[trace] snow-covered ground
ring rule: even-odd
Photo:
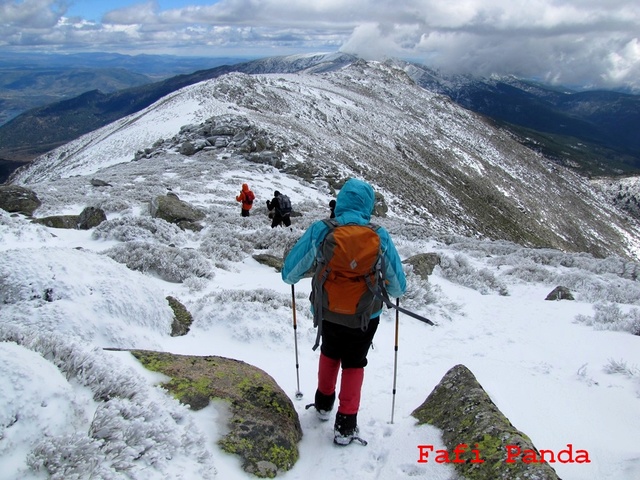
[[[226,175],[192,173],[187,190],[183,173],[169,177],[175,192],[207,213],[204,231],[185,233],[168,226],[145,230],[140,220],[152,222],[139,198],[154,190],[142,174],[127,170],[143,166],[110,167],[109,180],[115,187],[92,188],[87,175],[31,185],[45,200],[47,213],[76,211],[84,203],[104,203],[109,221],[130,219],[131,223],[94,232],[49,229],[0,210],[0,478],[19,479],[55,478],[216,479],[235,480],[254,478],[242,471],[239,458],[222,452],[215,442],[224,434],[225,407],[217,402],[194,414],[156,387],[162,377],[145,371],[127,352],[105,351],[104,347],[155,349],[190,355],[217,355],[243,360],[268,372],[292,398],[303,428],[299,462],[280,479],[359,478],[456,478],[452,467],[434,462],[419,463],[419,444],[444,448],[437,428],[417,425],[410,413],[421,404],[449,369],[460,362],[469,368],[514,426],[529,435],[537,448],[559,451],[569,445],[588,452],[590,464],[552,463],[563,480],[628,480],[640,478],[640,337],[622,330],[639,326],[640,287],[622,273],[624,262],[542,250],[526,250],[507,244],[475,241],[455,242],[432,238],[400,218],[375,219],[389,229],[403,259],[424,252],[439,252],[444,262],[425,283],[407,267],[409,291],[400,304],[431,318],[438,326],[432,327],[400,314],[395,407],[392,413],[395,315],[385,311],[366,370],[359,424],[369,446],[336,447],[332,442],[332,422],[321,424],[304,406],[314,399],[318,353],[311,350],[315,336],[308,308],[309,279],[296,284],[301,401],[293,399],[297,389],[290,291],[277,272],[253,260],[251,253],[280,254],[314,220],[328,214],[329,193],[321,186],[303,183],[272,168],[248,163],[228,165]],[[170,243],[201,254],[197,268],[209,267],[207,275],[177,283],[164,281],[158,271],[136,272],[102,254],[126,238],[157,246]],[[270,229],[263,203],[276,189],[289,194],[302,217],[294,217],[293,229]],[[185,337],[169,337],[171,314],[165,296],[175,295],[194,315],[194,326]],[[247,178],[258,197],[251,218],[241,219],[234,196]],[[573,290],[576,301],[544,301],[547,294],[561,282]],[[197,177],[203,186],[200,191],[192,186]]]

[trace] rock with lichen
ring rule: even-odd
[[[270,376],[260,369],[240,361],[216,356],[189,356],[160,352],[133,350],[132,354],[148,369],[162,373],[171,379],[162,385],[179,400],[196,410],[206,407],[212,399],[220,399],[229,403],[231,415],[228,426],[229,432],[218,442],[222,449],[242,458],[244,470],[259,477],[271,478],[292,468],[299,457],[298,444],[302,436],[302,431],[297,413],[290,399]]]
[[[529,460],[534,458],[541,459],[539,453],[529,438],[511,424],[489,397],[470,370],[463,365],[457,365],[448,371],[423,404],[411,413],[421,424],[428,423],[441,429],[444,442],[448,452],[453,452],[459,444],[466,444],[467,448],[461,448],[460,461],[451,461],[456,470],[468,480],[558,480],[558,476],[547,462],[528,462],[523,460],[524,456],[508,459],[507,452],[527,452]]]
[[[191,314],[181,302],[174,297],[168,296],[166,298],[174,314],[174,318],[172,324],[171,336],[183,336],[188,333],[193,322],[193,318]]]

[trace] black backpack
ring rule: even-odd
[[[278,203],[277,207],[277,211],[283,216],[290,214],[292,210],[291,202],[288,196],[281,194],[276,198]]]

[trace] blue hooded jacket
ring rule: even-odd
[[[339,225],[351,224],[364,225],[369,224],[374,205],[375,198],[373,189],[368,183],[355,179],[349,179],[340,191],[336,200],[335,219]],[[285,260],[281,274],[284,282],[288,284],[294,284],[303,278],[306,273],[313,265],[322,242],[328,232],[329,228],[323,221],[317,221],[311,225],[290,251]],[[386,268],[387,291],[391,297],[400,297],[406,290],[406,280],[399,255],[388,233],[384,228],[380,227],[377,231],[379,235]],[[380,315],[380,310],[372,314],[371,319]]]

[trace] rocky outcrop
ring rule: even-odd
[[[184,230],[200,231],[203,227],[197,222],[204,218],[205,214],[188,203],[179,199],[177,195],[171,193],[166,195],[156,197],[150,203],[150,213],[152,217],[162,219],[166,221],[177,225]]]
[[[185,156],[191,156],[201,151],[211,151],[218,152],[223,151],[228,154],[240,156],[251,162],[271,165],[277,168],[283,168],[282,152],[287,149],[282,139],[274,137],[264,130],[250,123],[247,117],[236,115],[223,115],[209,118],[205,122],[195,125],[186,125],[181,128],[179,134],[169,139],[160,139],[152,146],[136,152],[135,159],[151,158],[169,151],[176,151]]]
[[[430,275],[432,274],[435,267],[440,264],[440,256],[436,253],[426,253],[415,255],[403,261],[402,263],[412,265],[413,269],[413,272],[420,276],[423,280],[427,280]]]
[[[33,223],[41,224],[51,228],[64,229],[77,229],[78,221],[78,215],[54,215],[56,216],[51,216],[34,219]]]
[[[566,287],[561,286],[557,286],[554,290],[549,293],[545,299],[546,300],[574,300],[572,292]]]
[[[388,211],[388,207],[385,200],[384,196],[379,192],[375,192],[374,204],[373,215],[380,217],[386,217]]]
[[[81,230],[88,230],[95,227],[99,225],[103,222],[107,220],[106,214],[101,208],[93,207],[86,207],[80,214],[78,217],[78,224],[77,228]]]
[[[252,256],[258,263],[274,268],[277,272],[281,272],[283,266],[284,260],[282,258],[267,254],[257,254]]]
[[[34,221],[32,222],[44,225],[51,228],[70,229],[88,230],[97,226],[107,220],[106,214],[102,209],[95,207],[87,207],[78,215],[61,215],[44,217],[32,220]]]
[[[171,336],[183,336],[188,333],[193,322],[193,318],[191,314],[181,302],[172,296],[165,297],[174,313],[174,319],[172,323],[172,327]]]
[[[10,213],[22,213],[31,216],[36,209],[41,205],[41,202],[34,191],[17,185],[0,185],[0,208],[5,210]]]
[[[457,365],[448,371],[422,405],[411,414],[422,424],[428,423],[441,429],[443,438],[451,463],[466,480],[558,480],[558,476],[547,462],[526,462],[534,458],[540,460],[539,452],[527,436],[515,428],[492,401],[470,370],[463,365]],[[436,451],[425,450],[420,452],[429,456],[423,460],[435,461]],[[458,461],[454,461],[458,447]],[[516,451],[523,455],[515,456]]]
[[[271,478],[292,468],[299,457],[298,443],[303,435],[297,413],[291,401],[273,379],[262,370],[240,361],[214,356],[186,356],[160,352],[133,350],[132,354],[148,369],[162,373],[170,377],[170,381],[162,385],[182,402],[197,410],[206,407],[211,399],[222,399],[229,403],[231,417],[228,424],[229,432],[218,442],[222,449],[242,457],[244,470],[257,476]]]

